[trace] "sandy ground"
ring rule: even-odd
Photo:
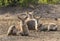
[[[29,36],[5,36],[7,35],[0,36],[0,41],[60,41],[60,32],[59,31],[53,32],[42,32],[30,31],[30,32]]]

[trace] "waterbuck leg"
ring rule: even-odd
[[[28,36],[29,35],[29,31],[27,25],[25,24],[26,25],[23,24],[22,28],[22,32],[20,34],[23,36]]]

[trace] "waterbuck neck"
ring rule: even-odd
[[[22,20],[22,23],[25,24],[25,20]]]

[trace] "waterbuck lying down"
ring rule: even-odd
[[[22,26],[21,33],[19,33],[23,36],[28,36],[29,35],[29,31],[28,27],[26,23],[26,19],[29,17],[25,14],[21,14],[21,15],[17,17],[22,21]]]
[[[57,31],[57,25],[55,24],[49,23],[51,24],[44,24],[46,25],[40,24],[38,26],[38,30],[41,31]]]
[[[37,20],[34,18],[33,13],[34,12],[27,12],[28,18],[26,22],[28,26],[29,30],[37,30]]]
[[[7,35],[17,35],[17,33],[21,35],[24,36],[28,36],[29,34],[28,26],[27,25],[25,21],[28,17],[26,14],[22,14],[19,16],[18,17],[21,21],[22,22],[21,25],[22,23],[21,31],[17,31],[16,27],[14,25],[10,27],[9,27]],[[18,33],[18,32],[19,32],[20,33]]]

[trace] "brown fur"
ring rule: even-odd
[[[22,26],[20,35],[21,34],[23,36],[28,36],[29,35],[29,31],[26,23],[27,16],[23,18],[18,16],[18,17],[22,22]]]

